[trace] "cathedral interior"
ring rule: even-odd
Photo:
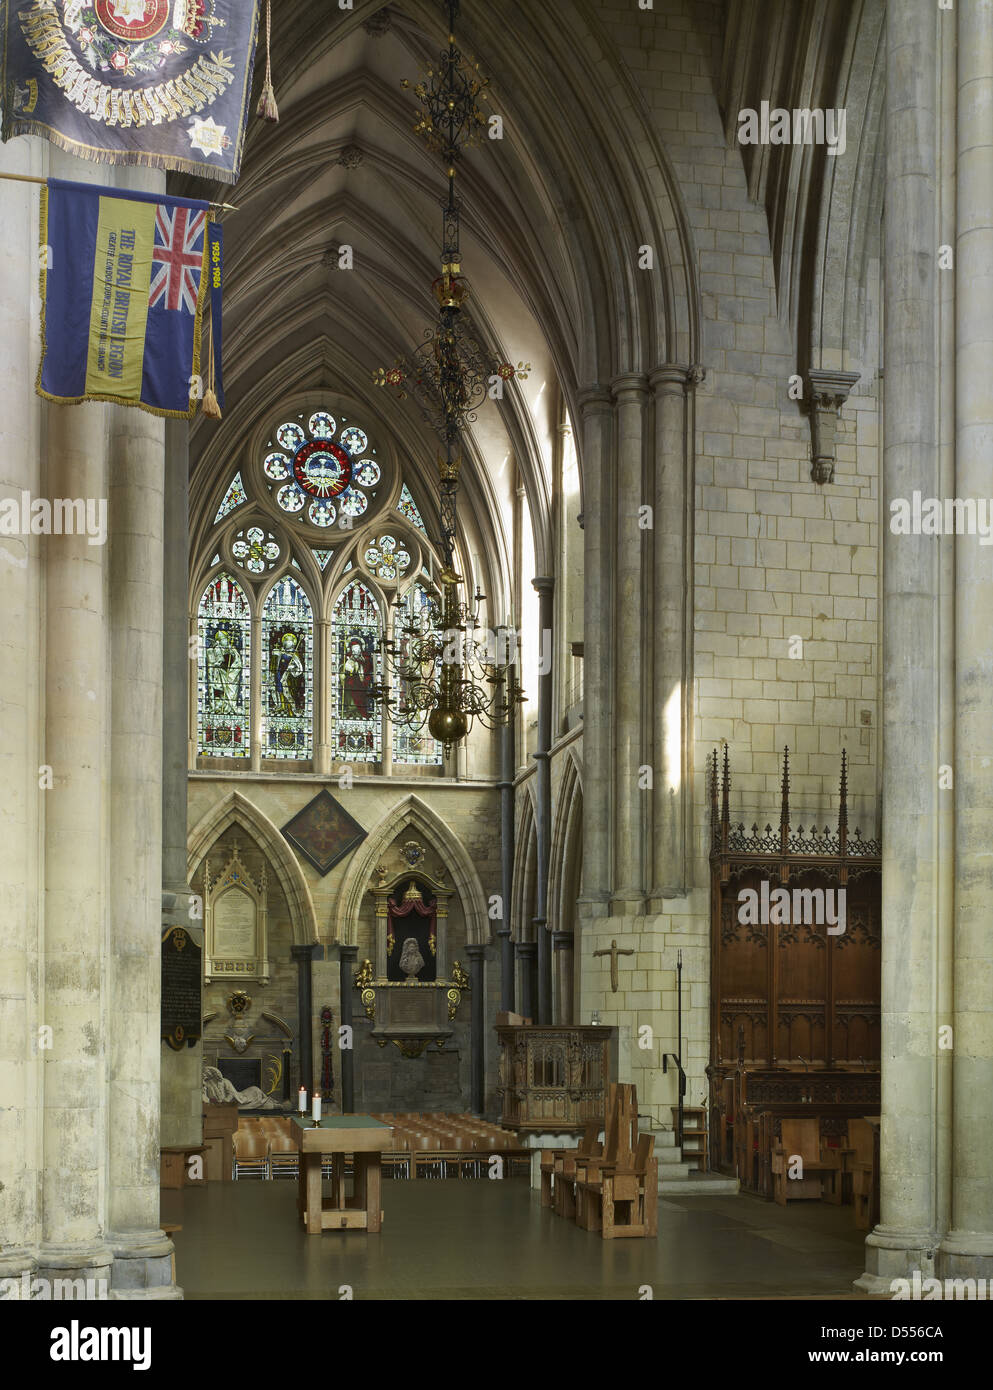
[[[530,1298],[892,1298],[895,1280],[993,1278],[993,552],[987,535],[892,523],[926,499],[965,499],[980,520],[993,492],[993,20],[989,0],[544,0],[278,1],[256,59],[243,167],[234,186],[183,172],[92,163],[33,135],[0,146],[0,172],[224,203],[223,413],[164,419],[116,404],[57,405],[38,396],[38,191],[23,181],[0,189],[0,494],[108,499],[106,544],[81,535],[0,534],[0,645],[0,1278],[103,1279],[112,1299],[336,1298],[339,1281],[366,1298]],[[337,1203],[372,1202],[364,1232],[295,1224],[293,1204],[315,1219],[300,1129],[317,1092],[327,1115],[387,1125],[379,1231],[379,1157],[324,1165]],[[455,51],[469,76],[475,133],[452,155],[428,100]],[[604,1185],[631,1192],[626,1264],[606,1264]],[[333,1242],[349,1242],[348,1279],[314,1261]],[[268,61],[279,122],[255,116]]]

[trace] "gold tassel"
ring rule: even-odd
[[[279,114],[271,74],[271,0],[267,0],[266,7],[266,67],[264,83],[257,111],[258,116],[263,119],[275,123],[279,122]]]
[[[212,315],[211,313],[208,341],[208,384],[203,396],[201,407],[203,415],[208,418],[218,420],[222,418],[222,413],[220,409],[216,394],[215,385],[216,380],[212,325]]]

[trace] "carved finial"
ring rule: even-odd
[[[842,754],[838,827],[838,835],[841,852],[844,853],[847,840],[848,823],[847,806],[848,785],[847,780],[847,750],[843,747]]]
[[[721,816],[723,826],[727,826],[729,819],[729,796],[730,786],[729,753],[728,743],[724,739],[723,746],[722,801]]]
[[[781,826],[788,828],[790,816],[789,794],[790,790],[789,767],[789,750],[787,745],[784,749],[783,762],[782,789],[781,818]]]
[[[719,822],[718,789],[718,752],[714,748],[712,757],[708,756],[708,778],[711,809],[712,843],[716,841]]]

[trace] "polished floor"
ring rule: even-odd
[[[440,1299],[529,1300],[547,1299],[638,1300],[648,1284],[655,1299],[852,1298],[852,1282],[864,1269],[863,1233],[854,1229],[852,1208],[799,1202],[786,1209],[750,1195],[659,1200],[659,1239],[604,1241],[545,1211],[525,1180],[384,1181],[384,1228],[379,1236],[347,1231],[305,1236],[295,1216],[296,1183],[244,1181],[162,1193],[162,1221],[182,1223],[175,1236],[177,1277],[187,1299]]]

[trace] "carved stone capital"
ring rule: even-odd
[[[836,424],[840,410],[854,386],[860,380],[860,373],[816,369],[810,368],[808,372],[809,402],[812,436],[812,478],[815,483],[824,484],[833,482],[836,456]]]

